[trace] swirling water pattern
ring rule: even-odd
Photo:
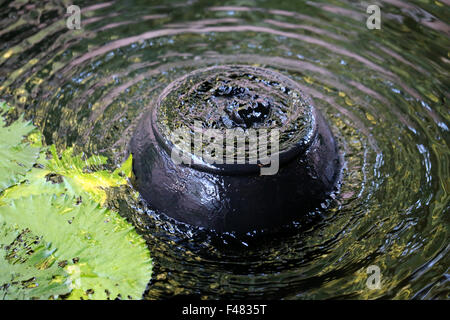
[[[390,0],[381,2],[381,30],[369,30],[366,26],[366,3],[350,1],[201,1],[78,1],[81,11],[81,30],[69,30],[66,25],[68,0],[22,1],[5,0],[0,7],[0,97],[26,113],[44,132],[46,143],[54,143],[61,149],[72,145],[88,154],[101,153],[110,157],[112,167],[123,161],[134,128],[152,101],[171,81],[193,70],[221,64],[255,65],[273,69],[297,81],[328,120],[337,139],[345,164],[340,189],[330,207],[311,212],[311,223],[293,223],[275,235],[251,234],[238,238],[232,234],[217,234],[179,224],[152,210],[136,197],[131,186],[111,194],[109,205],[117,208],[134,223],[147,240],[155,262],[154,276],[145,297],[151,299],[190,296],[202,298],[263,298],[306,299],[343,298],[449,299],[449,218],[450,170],[449,126],[450,3],[446,0],[419,1]],[[370,290],[366,285],[366,268],[371,265],[379,266],[382,274],[380,290]]]

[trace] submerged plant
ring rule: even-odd
[[[73,149],[64,150],[60,158],[54,145],[46,148],[41,146],[39,133],[32,124],[21,117],[9,126],[0,118],[0,299],[44,299],[55,298],[78,299],[137,299],[141,297],[151,276],[152,263],[145,241],[138,235],[130,224],[116,212],[102,207],[107,199],[107,188],[116,187],[127,183],[126,177],[131,175],[131,157],[118,169],[113,172],[98,169],[106,163],[106,157],[96,156],[85,159],[80,155],[73,155]],[[8,111],[6,104],[0,104],[3,112]],[[45,159],[48,152],[52,158]]]

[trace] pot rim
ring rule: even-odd
[[[163,148],[167,153],[169,157],[174,149],[180,152],[186,152],[175,145],[161,133],[158,127],[157,117],[157,113],[161,103],[172,90],[183,83],[189,77],[212,70],[217,70],[229,68],[243,68],[246,70],[253,70],[259,73],[268,71],[280,78],[285,82],[292,84],[300,94],[301,99],[309,104],[311,113],[311,129],[295,143],[291,144],[289,147],[270,156],[270,159],[278,159],[280,168],[286,163],[299,156],[305,153],[314,140],[317,135],[318,127],[316,109],[313,105],[311,99],[302,92],[298,87],[297,83],[286,76],[271,69],[242,65],[221,65],[198,69],[174,80],[163,90],[152,107],[151,106],[150,119],[151,124],[150,127],[159,146]],[[238,163],[228,163],[222,164],[214,163],[210,163],[198,158],[193,162],[193,153],[188,153],[191,160],[189,164],[182,163],[179,165],[192,168],[199,171],[222,175],[246,175],[260,173],[261,167],[270,166],[270,163],[266,164],[261,164],[258,158],[258,163],[246,163],[242,164]]]

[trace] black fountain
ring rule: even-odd
[[[336,188],[341,169],[341,163],[335,140],[329,127],[323,117],[294,81],[283,75],[272,70],[256,67],[232,65],[211,67],[192,72],[172,82],[155,100],[148,113],[144,115],[135,131],[130,147],[133,159],[134,184],[151,207],[181,222],[218,231],[246,232],[261,229],[269,229],[297,220],[323,203]]]

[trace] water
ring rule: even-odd
[[[88,154],[99,153],[109,156],[111,167],[123,161],[133,129],[152,101],[169,82],[191,71],[215,65],[230,64],[257,65],[278,71],[297,81],[328,120],[337,139],[345,161],[341,189],[328,209],[311,212],[310,223],[294,223],[275,235],[236,237],[230,234],[220,235],[178,224],[148,209],[142,201],[134,200],[131,186],[111,193],[109,204],[131,220],[145,237],[155,262],[154,276],[145,297],[151,299],[190,296],[202,298],[271,298],[297,299],[354,298],[449,299],[449,219],[450,169],[449,126],[450,2],[446,1],[384,1],[381,8],[381,31],[366,28],[366,4],[358,1],[315,2],[311,1],[113,1],[109,2],[77,1],[82,10],[82,30],[68,30],[64,14],[71,1],[6,1],[0,6],[0,97],[17,106],[43,130],[47,144],[55,143],[59,149],[73,145]],[[369,290],[366,285],[366,268],[371,265],[379,266],[382,274],[380,290]]]

